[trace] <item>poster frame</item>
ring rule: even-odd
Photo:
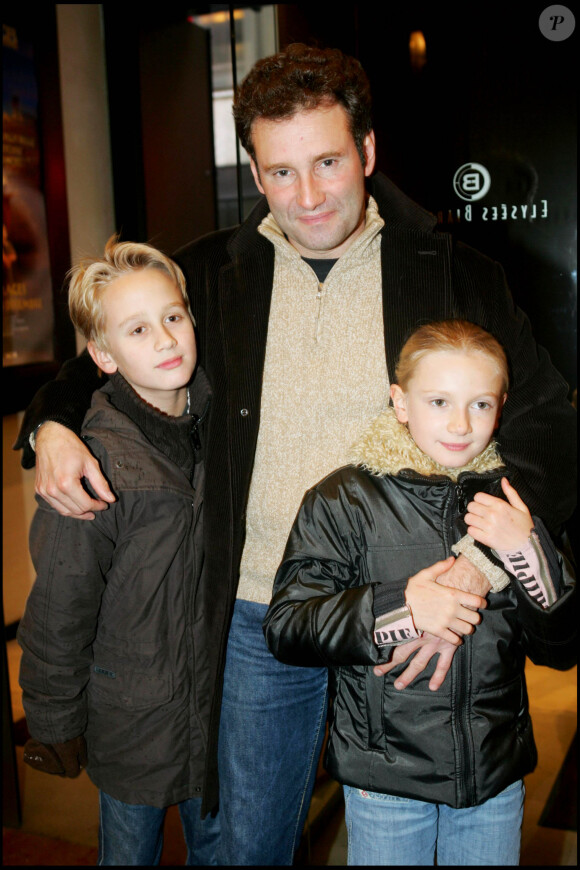
[[[2,367],[2,415],[17,413],[25,409],[38,389],[57,374],[64,360],[75,355],[76,349],[74,330],[68,314],[65,278],[70,265],[70,252],[64,145],[58,51],[56,8],[53,4],[39,4],[26,14],[22,4],[6,3],[3,8],[3,24],[20,29],[32,46],[35,59],[38,93],[38,130],[39,136],[42,186],[45,202],[54,323],[53,348],[52,359],[44,362]]]

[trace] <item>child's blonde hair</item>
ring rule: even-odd
[[[502,391],[507,391],[509,380],[509,370],[507,358],[504,349],[491,333],[470,322],[462,320],[448,320],[425,324],[417,329],[404,344],[396,366],[394,383],[398,384],[403,391],[407,390],[410,381],[420,360],[429,353],[448,351],[462,351],[468,353],[481,353],[494,361],[503,380]]]
[[[191,319],[195,323],[190,307],[183,272],[170,258],[150,245],[139,243],[117,241],[117,236],[113,235],[108,241],[102,258],[85,258],[69,272],[70,282],[68,295],[70,316],[74,325],[87,341],[91,341],[101,350],[108,350],[105,332],[105,315],[102,303],[102,291],[118,278],[135,271],[150,269],[157,269],[165,274],[179,287]]]

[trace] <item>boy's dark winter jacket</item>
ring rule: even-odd
[[[84,734],[88,743],[88,773],[102,791],[123,802],[162,807],[202,794],[211,691],[208,682],[207,652],[201,555],[203,470],[198,439],[211,396],[204,372],[198,368],[192,388],[192,416],[170,418],[140,400],[121,376],[115,376],[95,395],[83,427],[83,435],[113,488],[117,501],[89,522],[60,516],[40,497],[30,533],[31,552],[37,575],[17,636],[23,649],[20,678],[28,727],[33,737],[46,744],[61,743]]]
[[[366,467],[345,467],[333,473],[307,493],[290,536],[264,625],[267,644],[279,660],[299,666],[329,666],[332,703],[325,767],[337,781],[364,789],[460,807],[477,806],[535,768],[536,756],[523,670],[526,654],[536,663],[564,669],[574,664],[576,630],[571,576],[539,521],[537,526],[560,599],[544,612],[514,580],[503,591],[490,595],[481,623],[456,651],[451,669],[438,692],[428,688],[435,661],[403,691],[392,686],[405,664],[381,678],[374,675],[372,665],[389,659],[374,645],[374,590],[379,584],[400,582],[449,555],[451,546],[467,532],[462,518],[467,504],[478,490],[501,496],[500,480],[505,471],[493,449],[459,475],[447,476],[418,450],[391,410],[377,419],[356,450],[355,460]],[[429,462],[415,470],[417,454]]]

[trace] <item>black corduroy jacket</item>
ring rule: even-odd
[[[567,400],[567,385],[533,339],[528,319],[513,303],[500,265],[436,230],[436,219],[404,194],[384,176],[377,173],[368,184],[386,224],[381,231],[381,250],[385,351],[389,375],[392,379],[396,361],[404,341],[417,326],[429,320],[459,317],[473,321],[495,334],[507,350],[512,372],[512,382],[498,437],[503,458],[514,469],[513,482],[530,509],[555,528],[572,513],[574,504],[575,412]],[[236,594],[245,530],[245,514],[259,428],[262,381],[274,269],[274,246],[256,231],[269,209],[263,198],[240,227],[214,232],[182,248],[174,257],[185,273],[197,328],[199,359],[210,379],[214,396],[207,430],[206,485],[204,528],[206,568],[215,588],[215,601],[206,614],[210,634],[219,651],[213,676],[216,687],[208,740],[215,764],[208,766],[205,808],[217,800],[217,746],[222,679],[228,630]],[[43,387],[28,408],[16,446],[24,449],[23,465],[31,466],[35,459],[28,445],[28,434],[43,420],[55,420],[78,431],[91,394],[98,384],[91,359],[80,357],[64,365],[58,379]]]

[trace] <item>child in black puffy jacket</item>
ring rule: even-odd
[[[378,417],[353,449],[352,464],[331,474],[306,494],[288,541],[263,629],[270,649],[281,661],[302,666],[329,666],[332,700],[326,768],[344,786],[350,864],[379,865],[434,864],[472,865],[518,865],[524,794],[522,777],[534,769],[537,759],[527,701],[524,671],[525,657],[564,670],[575,662],[574,583],[566,562],[555,548],[540,519],[532,517],[510,481],[493,438],[506,397],[508,374],[504,350],[489,333],[465,321],[449,321],[420,327],[403,347],[391,392],[394,407]],[[429,689],[435,661],[403,692],[394,684],[403,666],[378,679],[372,668],[386,661],[393,646],[432,631],[432,591],[436,576],[448,568],[451,554],[465,553],[489,578],[492,592],[481,620],[459,620],[439,637],[455,654],[444,684],[435,693]]]

